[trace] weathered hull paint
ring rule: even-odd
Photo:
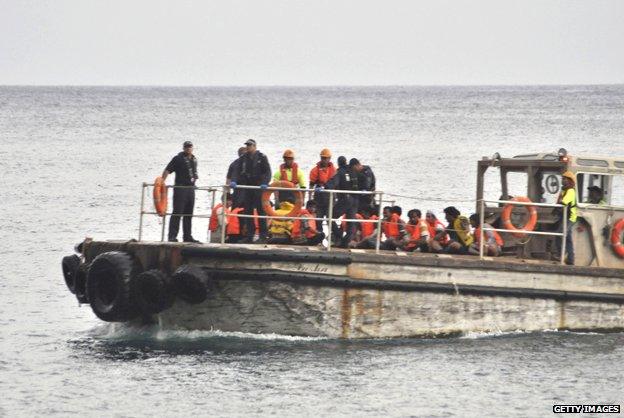
[[[87,262],[104,251],[121,250],[131,253],[144,269],[157,268],[170,273],[183,263],[198,265],[214,274],[216,287],[212,297],[197,306],[177,300],[174,306],[152,319],[166,329],[215,330],[338,338],[374,338],[444,336],[475,332],[533,331],[555,329],[612,331],[624,329],[624,270],[575,267],[499,260],[481,261],[473,257],[454,257],[416,254],[412,255],[337,252],[329,254],[316,249],[172,244],[168,243],[90,242],[85,246]]]

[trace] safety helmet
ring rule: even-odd
[[[574,182],[576,181],[576,177],[575,176],[572,172],[568,170],[569,171],[565,171],[562,175],[562,177],[567,178]]]
[[[331,157],[331,153],[329,149],[325,148],[321,150],[320,155],[322,157],[332,158]]]
[[[295,156],[294,152],[290,149],[286,149],[283,154],[283,158],[294,158]]]

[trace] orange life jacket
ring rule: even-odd
[[[215,232],[218,228],[218,210],[223,206],[221,202],[212,209],[209,224],[209,229],[211,232]]]
[[[362,238],[368,237],[368,236],[372,235],[378,223],[374,222],[361,222],[360,224],[362,236]],[[372,220],[378,220],[378,216],[377,215],[373,215],[367,219]],[[357,219],[365,219],[363,216],[358,213],[356,216]]]
[[[227,220],[226,231],[226,235],[241,235],[240,222],[240,218],[234,215],[244,211],[244,208],[239,207],[232,210],[226,210]]]
[[[330,162],[327,167],[321,167],[319,161],[314,168],[310,171],[310,183],[320,186],[325,186],[328,181],[335,175],[336,171],[335,166]]]
[[[316,226],[316,221],[313,219],[307,219],[309,229],[305,231],[306,238],[310,238],[314,237],[317,233]],[[301,219],[298,219],[293,222],[293,225],[291,235],[293,239],[301,237]],[[306,209],[302,209],[299,216],[304,216],[308,218],[314,218]]]
[[[440,225],[443,229],[447,229],[446,228],[443,223],[436,219],[434,223],[433,224],[428,221],[427,221],[430,237],[432,240],[436,235],[436,227]],[[441,244],[446,244],[449,240],[450,239],[447,233],[445,233],[440,241]]]
[[[484,236],[487,240],[486,232],[490,232],[494,235],[495,240],[500,247],[502,247],[504,243],[503,239],[497,231],[484,231]],[[477,244],[480,242],[481,231],[481,227],[476,227],[474,233],[474,239]]]
[[[293,162],[291,168],[290,166],[291,172],[291,176],[293,178],[289,180],[287,176],[287,172],[286,171],[287,168],[284,163],[280,165],[280,180],[289,181],[295,185],[295,186],[298,185],[298,167],[297,163]]]
[[[383,231],[387,239],[388,238],[400,238],[400,234],[399,227],[400,218],[398,214],[393,213],[388,221],[384,220],[382,224]]]

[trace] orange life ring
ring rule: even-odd
[[[614,251],[619,257],[624,258],[624,246],[621,239],[621,236],[624,229],[624,217],[615,223],[611,235],[611,244]]]
[[[269,191],[267,190],[262,193],[261,201],[263,209],[268,216],[279,216],[271,206],[270,202],[270,198],[274,191]],[[290,217],[298,216],[303,206],[303,201],[304,197],[302,192],[301,191],[297,192],[294,192],[295,196],[295,204],[292,210],[287,214],[282,216]],[[295,186],[292,182],[284,180],[276,181],[272,182],[269,187],[295,188]]]
[[[165,183],[162,177],[158,176],[154,181],[153,198],[154,204],[156,211],[160,216],[164,216],[167,210],[168,203],[167,190]]]
[[[511,222],[510,218],[514,205],[511,202],[502,209],[501,218],[504,228],[511,231],[519,231],[511,233],[516,237],[521,238],[527,236],[520,231],[533,231],[536,226],[538,218],[537,211],[533,205],[525,206],[529,214],[529,219],[525,225],[519,228],[515,227]],[[528,203],[533,203],[528,197],[519,196],[511,199],[512,201]]]

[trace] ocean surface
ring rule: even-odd
[[[575,154],[624,155],[624,86],[620,86],[231,88],[83,87],[0,87],[0,337],[0,416],[415,416],[551,416],[553,404],[624,403],[624,335],[558,332],[469,335],[457,338],[347,341],[211,332],[164,332],[155,328],[136,330],[101,323],[86,304],[80,307],[64,285],[59,260],[86,236],[102,239],[130,239],[138,236],[141,183],[152,181],[186,140],[194,141],[201,186],[222,184],[229,163],[246,138],[254,138],[276,168],[284,148],[293,148],[300,165],[308,172],[322,148],[329,147],[335,156],[357,157],[375,170],[379,189],[402,196],[393,198],[406,210],[412,208],[440,210],[453,203],[466,213],[474,209],[476,161],[497,151],[505,156],[564,148]],[[145,223],[145,239],[160,239],[160,224],[151,216]],[[194,222],[194,237],[206,239],[206,221]],[[210,198],[198,196],[196,213],[209,211]]]

